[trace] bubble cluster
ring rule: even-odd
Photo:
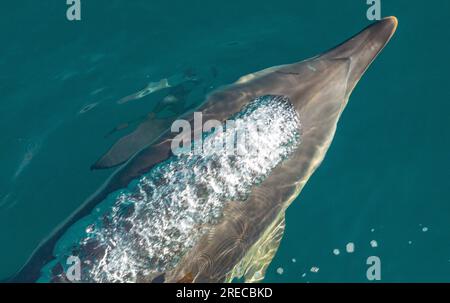
[[[74,246],[84,262],[82,280],[100,282],[135,282],[165,271],[173,269],[186,252],[195,245],[201,236],[221,220],[224,208],[229,201],[245,202],[254,186],[264,181],[275,167],[292,154],[301,142],[300,131],[301,127],[298,115],[287,98],[276,96],[265,96],[253,100],[238,113],[231,118],[235,120],[235,127],[253,131],[246,137],[245,152],[230,154],[226,149],[205,148],[202,154],[189,153],[174,156],[152,168],[149,172],[129,184],[128,188],[111,194],[108,200],[112,200],[110,210],[105,212],[102,216],[84,227],[84,235],[70,248],[73,252]],[[207,134],[204,139],[204,146],[217,146],[217,142],[227,142],[234,133],[228,129],[224,132]],[[61,256],[71,254],[67,250],[60,252]]]

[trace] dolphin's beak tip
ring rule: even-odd
[[[389,17],[384,18],[379,22],[383,22],[385,25],[386,26],[390,28],[392,35],[394,34],[397,29],[398,25],[398,21],[397,17],[393,16],[389,16]]]
[[[390,16],[385,18],[382,20],[387,20],[385,21],[389,22],[394,25],[394,28],[397,28],[398,24],[398,20],[397,17],[393,16]]]

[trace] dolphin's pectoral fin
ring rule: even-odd
[[[136,130],[129,134],[121,138],[97,161],[91,166],[91,169],[105,169],[114,167],[124,163],[136,153],[153,142],[167,129],[168,129],[175,118],[171,117],[172,118],[160,119],[149,119],[140,124]]]
[[[226,279],[227,282],[232,282],[235,277],[239,279],[244,278],[246,283],[258,282],[263,280],[267,269],[275,255],[278,249],[285,230],[285,216],[283,212],[275,222],[265,231],[263,235],[250,249],[245,256],[233,269],[228,275]]]

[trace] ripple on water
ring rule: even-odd
[[[90,111],[97,106],[98,106],[98,104],[100,103],[97,102],[93,103],[83,106],[84,107],[80,109],[79,114],[84,114]]]

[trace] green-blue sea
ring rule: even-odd
[[[306,59],[335,46],[371,23],[366,16],[368,6],[365,0],[314,1],[298,0],[259,1],[81,0],[81,21],[68,21],[66,17],[67,1],[3,0],[0,4],[0,169],[0,280],[17,272],[40,242],[97,190],[114,170],[90,170],[90,166],[121,137],[131,132],[152,113],[163,115],[164,110],[180,111],[201,104],[206,94],[223,85],[231,83],[241,76],[268,67]],[[324,161],[287,212],[285,236],[264,280],[269,282],[367,282],[367,257],[378,256],[381,262],[381,282],[450,281],[450,78],[450,2],[446,0],[423,1],[381,0],[381,16],[396,15],[400,21],[397,33],[357,86],[339,123],[337,133]],[[178,91],[163,89],[128,102],[117,102],[162,79],[176,80],[195,76],[195,83]],[[183,104],[160,109],[161,100],[175,101]]]

